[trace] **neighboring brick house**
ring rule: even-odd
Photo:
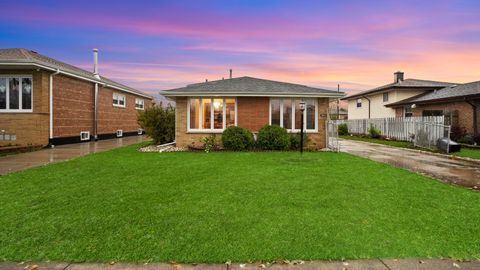
[[[393,109],[388,107],[388,104],[397,102],[421,94],[449,86],[455,84],[451,83],[413,79],[404,79],[404,73],[399,71],[399,72],[394,73],[394,82],[390,84],[385,85],[366,91],[350,95],[341,100],[348,100],[348,119],[361,119],[380,118],[395,117],[397,112]]]
[[[470,134],[479,134],[480,118],[480,81],[462,84],[444,88],[387,105],[389,107],[396,110],[396,117],[405,117],[404,112],[409,110],[410,114],[407,116],[445,116],[448,124],[456,125],[464,129]]]
[[[176,144],[181,147],[201,144],[200,139],[211,134],[221,134],[226,127],[235,126],[246,128],[255,134],[264,126],[268,124],[274,124],[284,127],[290,132],[300,132],[301,114],[299,103],[302,99],[307,103],[304,115],[305,130],[309,135],[310,147],[318,149],[325,148],[326,142],[326,133],[325,126],[328,116],[329,100],[342,97],[344,93],[294,84],[248,77],[240,77],[228,79],[194,84],[181,88],[161,91],[162,95],[175,99],[176,103]]]
[[[0,147],[11,146],[42,146],[85,141],[131,135],[136,135],[140,132],[137,122],[137,112],[152,105],[152,97],[142,92],[110,80],[98,75],[97,64],[93,73],[25,49],[0,49]],[[94,50],[95,64],[98,51]]]

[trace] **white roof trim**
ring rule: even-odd
[[[132,91],[125,88],[120,87],[109,84],[101,80],[97,80],[78,75],[69,72],[63,71],[60,69],[54,68],[33,62],[25,62],[21,61],[23,62],[0,62],[0,66],[16,65],[35,66],[48,70],[57,72],[55,71],[60,70],[60,74],[62,74],[76,78],[95,83],[101,84],[107,87],[130,93],[134,95],[141,96],[149,99],[153,99],[153,97],[148,95],[143,94]]]
[[[177,97],[175,96],[183,97],[187,97],[191,96],[200,97],[204,96],[207,97],[217,97],[215,96],[230,97],[242,96],[247,97],[322,97],[337,98],[345,96],[345,94],[329,93],[303,93],[299,92],[279,93],[263,92],[251,93],[237,92],[239,93],[225,92],[212,93],[200,92],[188,92],[190,93],[180,92],[167,91],[159,93],[162,95],[168,97]]]

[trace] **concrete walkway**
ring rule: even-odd
[[[101,140],[96,142],[80,143],[56,146],[55,148],[44,149],[37,151],[17,154],[0,157],[0,175],[3,175],[14,172],[52,163],[68,160],[89,154],[105,151],[120,147],[138,143],[146,140],[146,136],[132,136],[130,137],[125,137],[117,139]]]
[[[413,260],[363,260],[327,262],[322,261],[316,262],[303,262],[296,264],[287,263],[281,264],[203,264],[167,264],[163,263],[141,264],[80,264],[58,263],[0,263],[0,270],[42,270],[46,269],[59,270],[159,270],[251,270],[255,269],[286,270],[367,270],[456,270],[460,269],[471,270],[476,270],[480,269],[480,261],[464,262],[458,262],[450,260]]]
[[[459,159],[453,159],[444,155],[439,155],[403,148],[391,147],[383,145],[351,140],[341,140],[340,150],[346,152],[373,160],[386,163],[398,167],[406,169],[444,181],[464,186],[470,188],[480,190],[480,162],[471,161]]]

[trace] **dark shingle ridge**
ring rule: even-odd
[[[465,97],[480,95],[480,81],[477,81],[458,85],[454,85],[433,91],[412,97],[412,98],[407,99],[387,105],[388,106],[393,106],[409,104],[416,103],[428,102],[440,100],[464,98]]]
[[[0,62],[21,62],[26,63],[30,62],[35,63],[56,69],[59,69],[72,74],[93,80],[99,81],[95,77],[93,73],[75,66],[69,64],[46,56],[34,51],[23,48],[5,48],[0,50]],[[117,87],[122,88],[134,93],[145,96],[151,97],[151,96],[139,90],[130,87],[107,78],[100,75],[100,81],[111,85]]]
[[[164,90],[161,92],[168,95],[169,92],[180,93],[231,93],[252,94],[258,93],[285,94],[291,93],[324,94],[341,95],[345,93],[319,88],[311,87],[304,85],[257,78],[246,76],[229,79],[224,79],[199,83],[190,84],[184,87],[174,89]]]

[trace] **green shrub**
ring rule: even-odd
[[[248,150],[254,146],[254,137],[252,133],[248,130],[240,127],[233,126],[224,130],[222,134],[222,143],[224,148],[229,150],[238,151]]]
[[[368,129],[369,135],[372,138],[380,138],[381,135],[381,131],[372,124],[371,123],[369,130]]]
[[[260,148],[266,150],[285,150],[289,149],[290,145],[290,138],[287,132],[287,130],[277,125],[266,125],[259,130],[257,143]]]
[[[290,134],[290,149],[295,150],[299,150],[300,148],[301,134],[299,133],[292,133],[294,134]],[[305,132],[303,135],[303,143],[304,149],[307,144],[309,139],[307,134]]]
[[[338,135],[342,136],[349,135],[348,128],[347,124],[345,123],[341,124],[339,124],[338,127]]]
[[[210,151],[214,150],[218,149],[218,145],[216,136],[215,134],[211,134],[211,135],[204,137],[200,140],[203,142],[204,151],[207,153],[212,152]]]
[[[154,144],[161,144],[168,143],[174,141],[175,137],[175,109],[169,105],[166,109],[161,106],[153,106],[155,107],[148,108],[143,111],[139,112],[137,120],[138,123],[148,136],[152,139]]]
[[[474,136],[470,134],[467,134],[462,137],[464,138],[459,139],[458,142],[464,144],[468,144],[473,145],[475,141],[474,140]]]

